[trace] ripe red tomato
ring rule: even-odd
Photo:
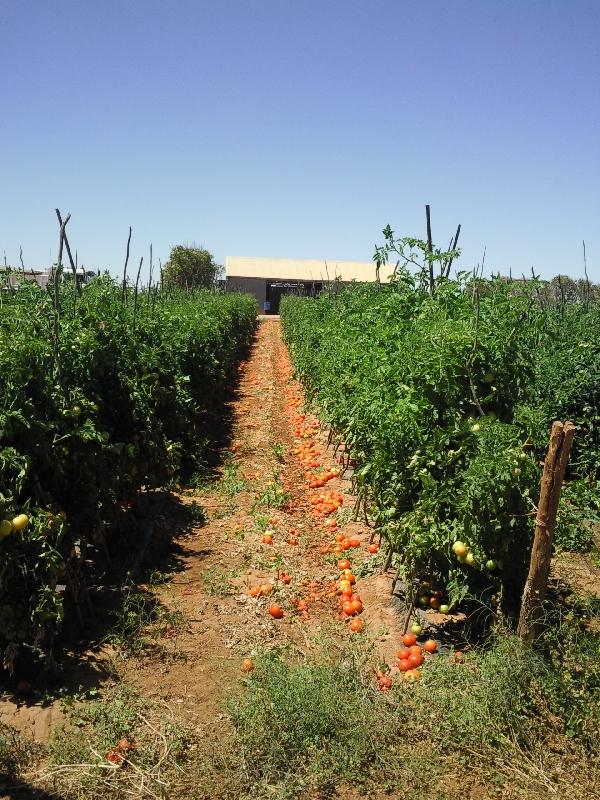
[[[410,669],[414,669],[421,666],[423,663],[424,659],[422,654],[412,653],[407,660]]]
[[[360,546],[361,542],[360,538],[356,536],[349,538],[349,542],[351,547],[355,548]]]
[[[342,605],[342,612],[347,616],[352,616],[355,614],[354,605],[353,601],[345,601]]]
[[[371,543],[367,548],[369,553],[371,554],[375,554],[379,551],[379,546],[375,543]]]
[[[412,645],[409,649],[410,656],[411,655],[421,655],[422,653],[422,648],[418,645]]]
[[[411,669],[411,667],[407,658],[406,659],[400,660],[398,663],[398,668],[401,672],[405,672]]]
[[[434,640],[430,639],[424,643],[423,648],[426,652],[430,653],[434,653],[437,649],[437,644]]]
[[[277,619],[281,619],[284,615],[283,609],[278,604],[274,604],[269,607],[269,613],[273,618]]]
[[[272,544],[273,542],[273,538],[271,534],[264,534],[262,538],[262,543],[265,544]]]
[[[338,562],[338,570],[343,571],[351,568],[351,564],[349,560],[347,559],[340,559]]]
[[[416,636],[411,633],[407,633],[403,635],[402,640],[403,643],[407,648],[416,644]]]
[[[434,596],[431,596],[429,600],[429,605],[432,609],[437,610],[439,609],[441,604],[439,598]]]
[[[352,620],[349,624],[349,629],[354,633],[360,633],[364,631],[364,621],[359,617]]]
[[[352,600],[351,602],[353,609],[354,614],[358,614],[362,613],[363,609],[363,605],[361,601],[359,600]]]
[[[397,656],[399,660],[406,660],[411,654],[409,649],[407,648],[402,648],[397,652]]]

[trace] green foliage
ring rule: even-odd
[[[316,300],[287,297],[281,302],[284,331],[296,369],[319,413],[348,446],[358,465],[354,473],[355,490],[367,497],[374,521],[391,543],[407,572],[433,581],[449,592],[451,601],[500,589],[505,582],[511,589],[503,594],[508,607],[515,598],[514,578],[524,570],[531,533],[530,513],[540,479],[537,461],[524,450],[526,435],[514,422],[514,407],[523,397],[533,370],[533,345],[537,329],[537,312],[526,299],[513,296],[499,281],[482,290],[476,307],[472,285],[466,280],[439,282],[433,297],[426,284],[401,270],[390,286],[358,286],[343,290],[334,298],[323,296]],[[457,538],[467,543],[476,559],[473,565],[459,563],[450,548]],[[488,560],[501,564],[510,557],[506,570],[485,568]],[[486,414],[480,418],[478,404]]]
[[[290,494],[283,489],[281,481],[277,473],[274,473],[273,480],[268,483],[264,490],[256,494],[255,505],[281,509],[289,502]]]
[[[359,789],[366,796],[407,785],[407,763],[413,765],[422,797],[455,797],[455,780],[462,786],[464,778],[479,774],[483,787],[493,780],[500,796],[545,798],[548,786],[567,788],[575,767],[585,788],[591,788],[598,779],[597,754],[598,706],[595,700],[585,709],[584,691],[593,691],[591,651],[587,656],[582,642],[571,642],[570,665],[584,664],[588,682],[573,674],[573,691],[561,677],[562,665],[555,668],[514,637],[502,635],[484,648],[469,651],[462,665],[442,654],[427,660],[420,682],[408,685],[396,674],[392,691],[385,695],[375,688],[375,664],[365,643],[340,642],[325,635],[317,648],[299,660],[294,653],[273,651],[260,655],[241,695],[227,705],[236,731],[235,751],[243,757],[239,768],[249,796],[259,787],[278,799],[323,796],[332,790]],[[452,783],[443,792],[442,776],[450,774]],[[569,708],[570,697],[578,697],[577,705]],[[553,759],[547,760],[548,747],[552,747]]]
[[[591,752],[600,758],[600,641],[597,629],[600,602],[570,598],[570,608],[566,609],[558,604],[550,608],[541,644],[549,657],[552,667],[540,677],[540,684],[544,692],[549,710],[562,720],[563,731],[569,737],[582,743]]]
[[[594,543],[593,532],[594,525],[600,524],[600,485],[598,481],[591,481],[580,479],[572,482],[564,487],[561,495],[559,513],[554,538],[555,544],[558,549],[580,552],[589,552],[592,548]]]
[[[284,297],[281,306],[284,333],[298,375],[305,385],[308,401],[351,451],[355,463],[354,488],[367,502],[372,520],[391,544],[405,573],[438,584],[455,604],[466,596],[501,599],[505,611],[513,613],[518,604],[527,566],[540,478],[540,462],[545,453],[552,420],[574,420],[578,428],[567,477],[574,483],[565,490],[558,519],[557,546],[585,550],[591,546],[591,526],[598,516],[596,482],[600,465],[600,353],[600,308],[573,294],[572,303],[548,303],[537,282],[527,284],[478,279],[461,272],[456,280],[446,278],[447,264],[459,253],[430,250],[425,242],[407,237],[397,240],[388,225],[374,257],[382,269],[392,255],[398,260],[389,285],[354,286],[316,299]],[[473,564],[460,563],[450,548],[456,539],[467,543]],[[431,285],[429,266],[437,276]]]
[[[255,324],[255,302],[248,296],[205,293],[142,293],[123,304],[119,287],[108,276],[89,283],[76,303],[71,288],[61,288],[59,319],[49,293],[30,284],[3,297],[0,314],[0,520],[26,511],[31,522],[23,532],[14,532],[0,541],[0,649],[11,658],[20,644],[48,652],[65,613],[71,611],[70,588],[87,584],[107,569],[106,552],[122,560],[124,547],[135,547],[136,524],[121,525],[122,513],[133,506],[139,489],[166,486],[178,476],[202,467],[220,424],[225,394],[252,336]]]
[[[186,290],[201,288],[209,289],[214,285],[219,266],[215,263],[213,255],[207,250],[201,248],[178,245],[172,248],[169,259],[163,270],[163,282],[168,287]]]
[[[353,659],[333,660],[325,657],[296,664],[286,660],[281,652],[270,652],[257,659],[245,693],[229,705],[228,709],[235,725],[240,748],[244,753],[250,780],[257,783],[276,784],[287,779],[288,783],[325,792],[333,790],[342,776],[350,782],[383,764],[381,731],[371,723],[376,716],[377,698],[366,687]]]
[[[219,485],[223,492],[230,498],[247,489],[247,482],[240,473],[239,466],[239,462],[235,460],[231,455],[226,461],[223,468],[223,473]]]

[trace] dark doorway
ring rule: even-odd
[[[322,283],[308,282],[282,281],[267,281],[266,294],[266,299],[270,304],[269,310],[265,313],[274,314],[279,314],[280,302],[282,295],[289,294],[315,296],[321,292],[322,288]]]

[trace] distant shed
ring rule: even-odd
[[[243,291],[254,295],[261,310],[271,314],[278,314],[281,296],[285,294],[317,295],[327,283],[336,280],[344,284],[354,282],[374,282],[376,278],[376,265],[372,262],[305,260],[278,258],[238,257],[227,257],[225,266],[226,286],[229,291]],[[391,271],[388,267],[381,269],[380,278],[382,282],[387,282],[387,274]]]

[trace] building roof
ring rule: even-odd
[[[372,262],[309,260],[279,258],[227,256],[225,267],[226,277],[313,281],[318,282],[337,279],[347,282],[353,281],[366,282],[376,281],[376,265]],[[380,277],[382,282],[387,282],[387,277],[394,267],[387,265],[380,270]]]

